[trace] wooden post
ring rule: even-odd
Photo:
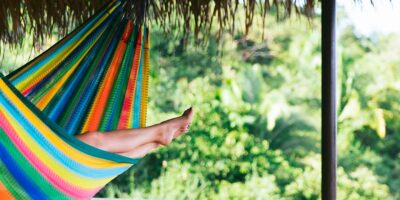
[[[322,42],[322,111],[322,133],[321,137],[322,143],[321,147],[322,165],[322,182],[321,186],[322,198],[324,200],[336,200],[336,170],[337,166],[336,145],[337,123],[336,104],[336,40],[335,36],[336,22],[336,0],[322,0]]]

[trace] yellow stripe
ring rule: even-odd
[[[99,102],[101,95],[100,91],[103,91],[105,86],[105,81],[102,81],[98,90],[97,91],[95,98],[90,108],[81,131],[79,132],[84,133],[88,131],[89,122],[90,124],[91,120],[90,121],[91,116],[93,116],[94,111]],[[112,70],[110,66],[107,70],[106,75],[106,76],[108,75],[110,70]],[[117,48],[121,47],[120,46],[120,44],[118,44]]]
[[[91,49],[99,39],[101,35],[101,33],[96,39],[89,49],[85,52],[83,56],[80,57],[80,58],[70,70],[65,74],[62,77],[39,101],[36,104],[37,107],[42,110],[46,107],[53,98],[55,95],[65,83],[78,66],[83,59],[84,59]]]
[[[140,113],[141,118],[140,121],[140,127],[145,127],[146,125],[147,110],[148,92],[149,70],[150,60],[149,49],[150,47],[149,34],[147,30],[145,45],[144,50],[144,62],[143,77],[142,95]]]
[[[90,121],[90,116],[92,116],[95,109],[96,109],[96,105],[97,105],[102,94],[101,94],[98,92],[95,97],[94,102],[93,102],[89,111],[87,115],[87,117],[84,122],[84,124],[81,131],[79,132],[83,133],[88,132],[88,128]],[[98,91],[103,91],[105,86],[104,82],[102,82]],[[108,74],[108,72],[110,69],[109,67],[106,74]]]
[[[69,170],[66,166],[63,165],[59,162],[50,154],[43,149],[42,146],[35,141],[18,123],[10,114],[1,110],[0,113],[2,113],[10,123],[17,134],[19,138],[41,162],[45,164],[48,169],[58,176],[63,180],[69,184],[69,185],[78,186],[83,189],[93,189],[103,185],[112,179],[114,177],[94,179],[87,177],[82,176]],[[70,152],[71,148],[70,146],[67,152]]]
[[[71,35],[61,39],[64,41],[51,47],[50,48],[48,52],[42,54],[37,57],[30,63],[13,76],[9,78],[11,79],[9,80],[14,80],[23,73],[25,73],[30,67],[34,65],[38,62],[42,60],[44,58],[50,53],[52,52],[51,49],[56,49],[66,41],[70,38],[71,38],[72,35]],[[105,10],[111,9],[109,8],[118,0],[112,0],[109,4]],[[119,5],[118,3],[117,7]]]
[[[91,34],[95,28],[96,28],[116,9],[119,4],[118,4],[111,8],[110,11],[100,18],[90,30],[84,34],[85,35],[81,38],[75,43],[61,52],[56,56],[49,62],[43,65],[40,69],[35,72],[28,78],[24,80],[20,83],[16,85],[16,88],[21,91],[22,91],[29,87],[35,80],[40,80],[44,78],[47,74],[51,72],[52,69],[60,64],[68,55],[85,40],[87,36]]]
[[[84,165],[95,168],[109,168],[113,167],[128,166],[132,164],[126,163],[117,163],[113,161],[104,159],[97,157],[92,156],[73,148],[67,143],[58,136],[37,116],[22,102],[4,82],[2,79],[0,83],[3,92],[14,105],[19,108],[20,112],[24,114],[27,119],[29,119],[30,123],[35,125],[36,129],[51,143],[55,146],[62,152],[68,152],[67,156],[76,161],[81,163],[84,159]]]

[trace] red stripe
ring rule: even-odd
[[[138,67],[140,60],[141,51],[142,35],[141,33],[142,31],[141,27],[139,30],[137,43],[136,45],[135,54],[133,58],[132,68],[130,74],[128,83],[124,98],[123,106],[121,112],[119,123],[117,129],[121,129],[132,128],[128,123],[129,119],[130,116],[133,111],[132,109],[133,105],[133,98],[135,91],[136,82],[138,70]]]

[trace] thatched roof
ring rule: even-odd
[[[307,15],[311,15],[318,0],[306,0],[302,1],[290,0],[125,0],[128,2],[126,11],[135,21],[156,22],[167,30],[171,27],[178,27],[185,32],[191,32],[196,34],[204,30],[209,30],[210,24],[214,21],[218,22],[219,30],[234,29],[235,16],[237,15],[239,6],[243,6],[244,12],[246,32],[250,29],[254,18],[255,12],[265,18],[267,13],[271,8],[275,8],[286,14],[291,14],[293,11]],[[40,41],[45,35],[49,34],[56,29],[62,35],[69,31],[73,25],[78,24],[85,20],[97,10],[109,2],[105,0],[1,0],[0,13],[0,39],[3,43],[16,44],[23,40],[27,32],[31,32],[34,35],[35,41]]]

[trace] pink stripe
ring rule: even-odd
[[[135,54],[133,58],[132,67],[130,75],[128,84],[125,95],[122,109],[118,126],[117,130],[118,129],[123,129],[130,128],[132,127],[128,127],[128,123],[129,117],[130,116],[132,112],[133,100],[133,96],[135,91],[137,72],[137,68],[139,64],[140,54],[142,53],[141,50],[141,42],[142,38],[141,34],[141,30],[140,28],[138,35],[138,40],[136,46]]]
[[[6,133],[16,146],[27,159],[31,162],[32,166],[46,178],[48,182],[49,182],[65,194],[70,196],[74,198],[82,199],[86,199],[91,197],[95,195],[102,187],[96,188],[91,190],[87,190],[81,189],[66,182],[60,177],[51,171],[44,163],[39,160],[21,140],[13,128],[8,122],[2,112],[0,112],[0,122],[1,122],[0,126]],[[68,177],[63,177],[66,178]]]

